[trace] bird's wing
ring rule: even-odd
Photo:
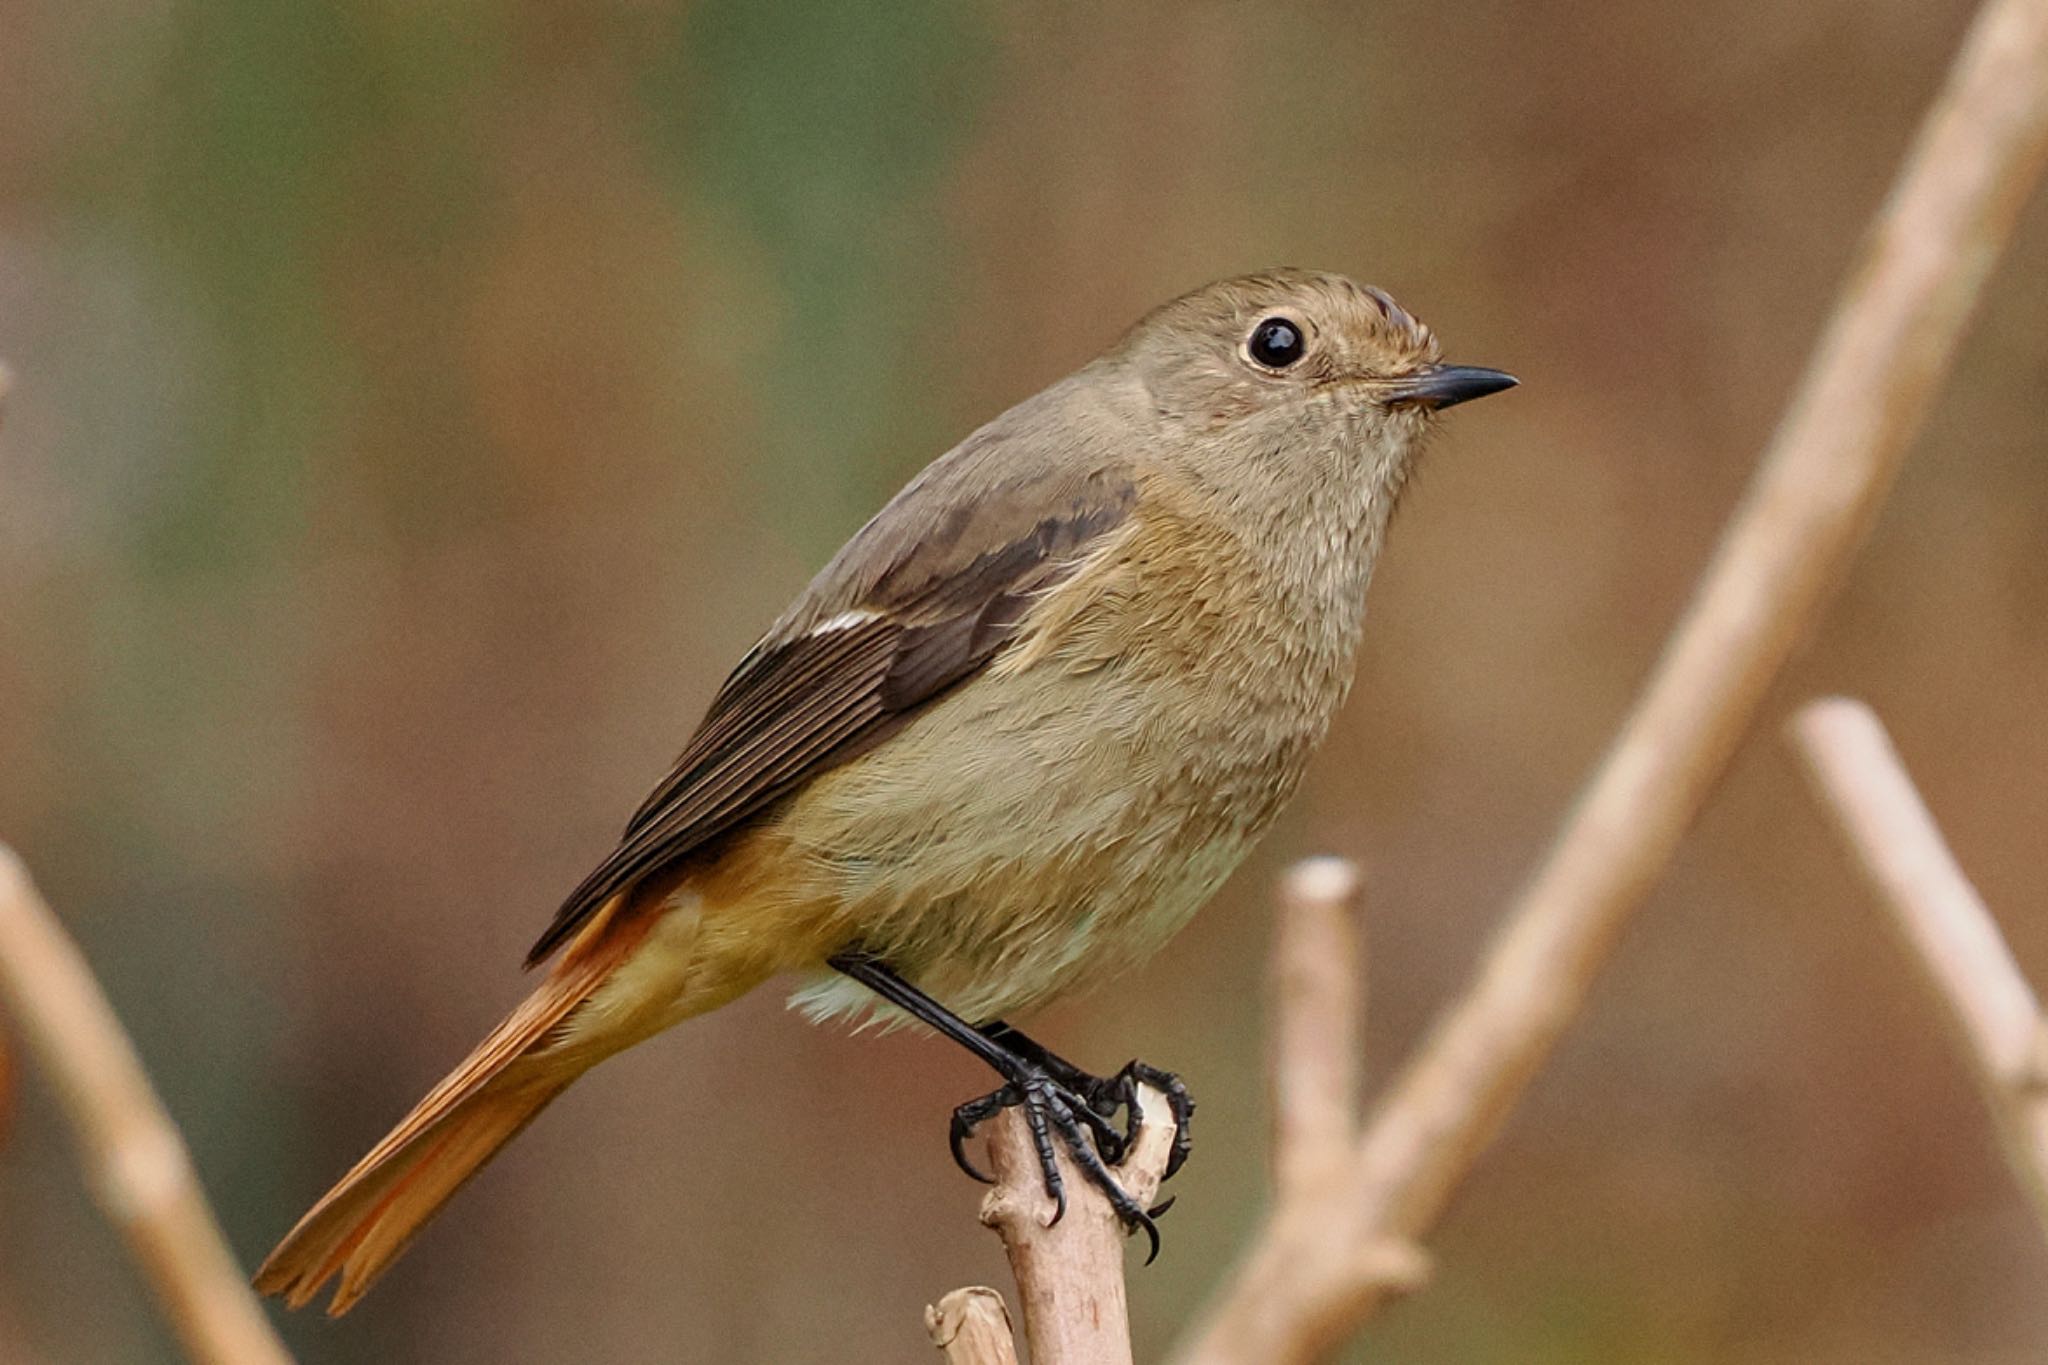
[[[674,768],[631,819],[618,847],[574,890],[529,954],[528,965],[542,961],[615,895],[759,814],[805,780],[885,739],[927,705],[984,666],[1016,635],[1035,597],[1067,577],[1101,538],[1126,519],[1135,497],[1127,476],[1102,466],[1076,469],[1071,461],[1006,461],[1001,431],[982,432],[926,471],[847,544],[727,679]]]

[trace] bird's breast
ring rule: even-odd
[[[1233,870],[1290,796],[1344,693],[1357,628],[1272,575],[1234,540],[1197,519],[1157,512],[1137,517],[1035,607],[1019,640],[1003,655],[872,752],[813,781],[777,823],[802,855],[819,899],[837,905],[847,933],[874,947],[969,1017],[1017,1008],[1142,959],[1181,926]]]

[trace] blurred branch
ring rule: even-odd
[[[122,1233],[191,1359],[225,1365],[281,1365],[290,1359],[242,1275],[198,1186],[187,1150],[80,952],[37,893],[16,854],[0,844],[0,999],[13,1014],[24,1042],[48,1075],[70,1122],[92,1194],[107,1218]]]
[[[1317,858],[1299,863],[1282,877],[1271,974],[1274,1009],[1271,1059],[1275,1183],[1282,1201],[1320,1188],[1343,1162],[1356,1136],[1359,1019],[1363,1008],[1356,909],[1360,875],[1353,864],[1338,858]]]
[[[949,1365],[1018,1365],[1008,1309],[998,1291],[985,1286],[970,1286],[949,1292],[937,1304],[926,1308],[925,1323],[934,1345],[943,1353]]]
[[[1836,698],[1810,703],[1797,714],[1790,730],[1815,790],[1950,1013],[1997,1126],[2008,1160],[2048,1233],[2048,1085],[2044,1085],[2044,1024],[2040,1006],[1984,903],[1955,860],[1874,712],[1858,701]]]
[[[1946,85],[1926,118],[1751,487],[1642,696],[1486,955],[1477,976],[1382,1098],[1358,1148],[1354,1202],[1343,1213],[1352,1248],[1401,1244],[1427,1231],[1578,1011],[1632,911],[1649,891],[1753,723],[1768,686],[1817,616],[1874,517],[1951,364],[1968,320],[2048,152],[2048,0],[1988,0],[1975,19]],[[1369,1291],[1343,1306],[1342,1320],[1308,1322],[1267,1312],[1261,1303],[1282,1225],[1271,1221],[1180,1357],[1204,1365],[1313,1360],[1374,1310],[1382,1294]]]
[[[11,1131],[15,1077],[11,1046],[6,1032],[0,1029],[0,1146],[4,1146]],[[0,362],[0,419],[4,419],[7,400],[13,384],[12,372],[4,362]]]
[[[1365,1221],[1368,1171],[1358,1157],[1356,1034],[1361,1010],[1358,937],[1355,918],[1360,876],[1343,859],[1321,858],[1300,862],[1283,877],[1278,898],[1273,969],[1274,1207],[1236,1274],[1229,1297],[1209,1320],[1190,1359],[1223,1362],[1305,1361],[1343,1339],[1362,1305],[1387,1292],[1417,1289],[1429,1275],[1426,1256],[1410,1242],[1382,1235]]]
[[[1124,1268],[1125,1231],[1102,1194],[1081,1176],[1062,1147],[1056,1153],[1070,1203],[1064,1217],[1052,1224],[1053,1204],[1045,1192],[1037,1152],[1022,1113],[1015,1107],[1003,1110],[989,1125],[988,1149],[995,1186],[984,1200],[980,1220],[1001,1235],[1018,1288],[1025,1335],[1033,1365],[1130,1365],[1132,1358]],[[1157,1196],[1177,1130],[1165,1097],[1149,1086],[1139,1086],[1140,1133],[1115,1175],[1140,1207],[1149,1207]]]
[[[0,1147],[4,1147],[11,1134],[14,1109],[15,1074],[12,1050],[8,1035],[0,1030]]]

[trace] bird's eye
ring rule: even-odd
[[[1288,367],[1300,359],[1305,351],[1305,341],[1300,328],[1284,317],[1272,317],[1263,320],[1254,327],[1247,342],[1248,354],[1260,365],[1276,370]]]

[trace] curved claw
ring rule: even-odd
[[[1148,1216],[1154,1219],[1162,1217],[1175,1205],[1178,1195],[1168,1197],[1147,1210]]]
[[[966,1154],[964,1144],[971,1135],[973,1130],[956,1111],[949,1135],[949,1143],[951,1154],[957,1166],[972,1179],[984,1184],[994,1184],[994,1178],[977,1167]]]
[[[1143,1265],[1149,1266],[1156,1260],[1162,1245],[1160,1235],[1152,1217],[1141,1212],[1135,1220],[1137,1224],[1147,1235],[1149,1242],[1148,1252]]]
[[[983,1172],[966,1156],[964,1145],[981,1123],[1009,1105],[1019,1102],[1021,1096],[1014,1086],[1005,1086],[994,1092],[958,1106],[953,1113],[949,1134],[949,1145],[956,1164],[970,1177],[982,1183],[994,1184],[993,1178]]]

